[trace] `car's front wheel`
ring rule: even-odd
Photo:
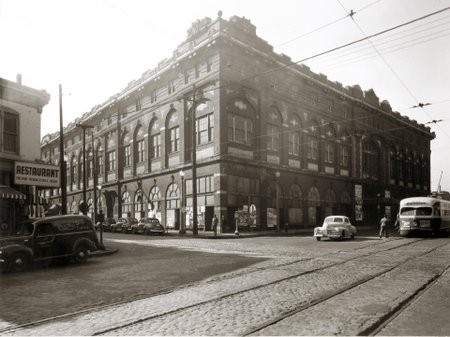
[[[351,235],[351,240],[354,240],[355,239],[355,235],[353,232]]]
[[[87,261],[88,257],[88,251],[86,247],[81,245],[75,248],[74,255],[75,262],[79,263],[83,263]]]
[[[10,266],[10,270],[14,272],[20,272],[24,271],[28,268],[29,264],[29,259],[27,255],[25,253],[21,252],[17,252],[12,255],[11,258]]]

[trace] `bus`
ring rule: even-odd
[[[399,235],[404,236],[415,234],[426,233],[436,235],[443,233],[448,232],[450,228],[450,201],[434,197],[412,197],[401,200],[400,203],[398,218],[399,228]]]

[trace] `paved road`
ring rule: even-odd
[[[190,250],[229,252],[270,257],[270,259],[229,273],[220,275],[162,294],[69,316],[62,319],[54,319],[33,325],[4,330],[7,335],[90,335],[94,334],[121,335],[354,335],[362,334],[411,335],[418,324],[427,335],[434,335],[443,330],[448,334],[445,315],[434,314],[434,308],[448,309],[448,297],[438,295],[443,291],[448,295],[448,269],[450,265],[450,247],[448,239],[409,239],[397,238],[378,240],[372,237],[351,241],[313,243],[311,238],[259,238],[240,240],[167,239],[147,241],[130,238],[119,238],[109,243],[131,241],[138,245],[149,245],[161,247],[175,246]],[[420,319],[429,312],[433,314],[427,327]],[[417,311],[422,309],[422,316],[416,316]],[[435,327],[444,327],[438,331]]]

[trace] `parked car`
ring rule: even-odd
[[[131,226],[138,223],[138,220],[135,218],[131,217],[127,217],[125,218],[119,218],[117,222],[117,227],[119,227],[122,229],[117,228],[116,231],[120,231],[124,233],[131,233],[132,229]]]
[[[14,235],[0,238],[0,268],[4,271],[14,271],[18,272],[27,269],[33,262],[49,262],[55,259],[72,259],[79,263],[84,262],[88,259],[89,253],[98,249],[99,243],[92,221],[89,217],[82,215],[60,215],[27,221],[17,224]]]
[[[102,230],[105,232],[111,231],[111,225],[116,223],[115,219],[113,218],[106,218],[102,225]],[[97,230],[101,229],[99,227],[100,223],[98,221],[95,226],[96,230]]]
[[[157,218],[143,218],[137,223],[139,224],[133,224],[132,227],[132,233],[139,233],[148,235],[153,234],[157,234],[162,235],[166,232],[164,227]]]
[[[348,217],[340,215],[333,215],[325,218],[322,226],[314,228],[314,237],[319,241],[323,238],[337,239],[341,239],[348,238],[354,239],[356,234],[356,227],[352,225]]]

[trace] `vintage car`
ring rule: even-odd
[[[115,219],[113,218],[106,218],[104,222],[102,224],[102,231],[107,232],[107,231],[111,231],[111,225],[116,223]],[[100,222],[97,222],[95,226],[96,230],[100,230]]]
[[[92,222],[89,217],[81,215],[60,215],[47,217],[40,219],[34,219],[17,224],[14,235],[0,238],[0,268],[4,271],[23,271],[36,262],[41,262],[46,263],[56,259],[63,260],[67,260],[71,259],[77,262],[84,262],[88,259],[89,253],[99,249],[99,242]]]
[[[325,218],[322,227],[316,227],[314,230],[314,237],[319,241],[323,238],[338,239],[342,239],[347,238],[354,239],[356,234],[356,227],[352,225],[348,217],[341,215],[332,215]]]
[[[137,222],[139,221],[135,218],[129,217],[122,217],[118,219],[116,223],[111,224],[110,227],[111,232],[116,232],[131,233],[131,225],[139,223]]]
[[[152,234],[157,234],[162,235],[166,232],[164,227],[157,218],[141,218],[138,224],[132,224],[131,229],[132,233],[137,233],[149,235]]]

